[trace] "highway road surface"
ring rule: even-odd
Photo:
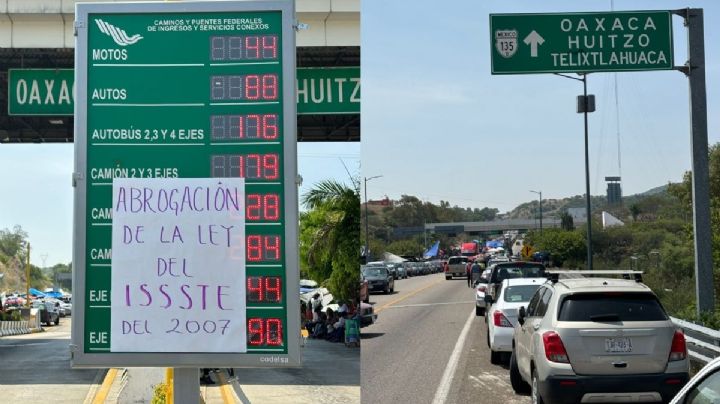
[[[60,326],[45,327],[45,332],[33,334],[0,337],[0,402],[9,403],[32,403],[41,402],[64,403],[83,403],[89,395],[94,383],[100,383],[106,370],[88,369],[78,370],[70,368],[70,341],[71,317],[60,318]]]
[[[473,290],[467,287],[466,279],[445,280],[443,273],[397,280],[394,295],[372,294],[370,298],[380,316],[377,323],[363,329],[361,381],[361,391],[362,403],[477,403],[527,404],[531,402],[529,396],[516,395],[510,386],[507,365],[491,365],[486,341],[486,327],[483,317],[475,317]]]

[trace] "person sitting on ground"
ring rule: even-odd
[[[326,314],[322,312],[319,313],[319,318],[320,320],[316,323],[314,327],[315,327],[312,334],[312,338],[320,338],[320,339],[325,337],[327,333],[327,329],[325,323],[325,322],[327,318]],[[320,309],[317,310],[320,311]]]
[[[343,304],[338,310],[338,314],[339,318],[333,325],[333,332],[327,337],[328,341],[333,342],[341,342],[344,340],[345,326],[345,319],[348,314],[347,311],[347,306]]]

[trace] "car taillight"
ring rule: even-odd
[[[679,330],[676,330],[673,337],[669,358],[669,361],[674,361],[683,360],[687,358],[687,350],[685,338],[683,332]]]
[[[543,341],[546,358],[551,361],[561,363],[569,363],[569,358],[566,351],[564,346],[560,337],[555,331],[549,331],[543,334]]]
[[[487,290],[487,286],[485,285],[481,285],[480,287],[479,285],[477,290],[480,292],[485,292]]]
[[[498,327],[512,327],[512,325],[509,320],[505,317],[501,311],[494,311],[493,314],[493,324]]]

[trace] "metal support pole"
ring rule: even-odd
[[[364,188],[365,210],[365,251],[366,263],[370,261],[369,252],[369,219],[368,215],[367,192],[367,182],[368,180],[366,176],[364,179]]]
[[[26,307],[30,307],[31,300],[30,297],[30,244],[28,241],[27,247],[26,268]],[[50,325],[49,322],[48,325]]]
[[[584,101],[585,105],[584,112],[584,128],[585,150],[585,170],[586,192],[586,205],[587,227],[587,254],[588,270],[593,270],[592,243],[591,245],[592,236],[591,203],[590,186],[589,165],[588,136],[588,116],[587,93],[587,75],[583,75],[583,79]]]
[[[542,220],[543,220],[542,200],[542,191],[539,191],[539,207],[540,219],[539,217],[540,225],[540,232],[542,235],[543,231],[543,224]]]
[[[173,390],[174,404],[198,404],[200,401],[200,393],[199,368],[173,368]]]
[[[707,116],[705,70],[704,29],[703,9],[688,9],[685,21],[688,31],[688,71],[690,103],[692,151],[692,189],[695,255],[695,275],[697,302],[697,313],[714,311],[713,269],[710,214],[708,151]]]

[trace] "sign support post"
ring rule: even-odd
[[[697,314],[714,311],[713,269],[710,215],[708,149],[707,115],[705,69],[704,30],[703,9],[685,9],[676,12],[684,17],[688,32],[688,60],[685,71],[689,81],[692,157],[692,188],[695,264],[696,297],[697,301]]]
[[[200,393],[199,372],[199,368],[174,368],[173,385],[173,404],[194,404],[200,402]]]

